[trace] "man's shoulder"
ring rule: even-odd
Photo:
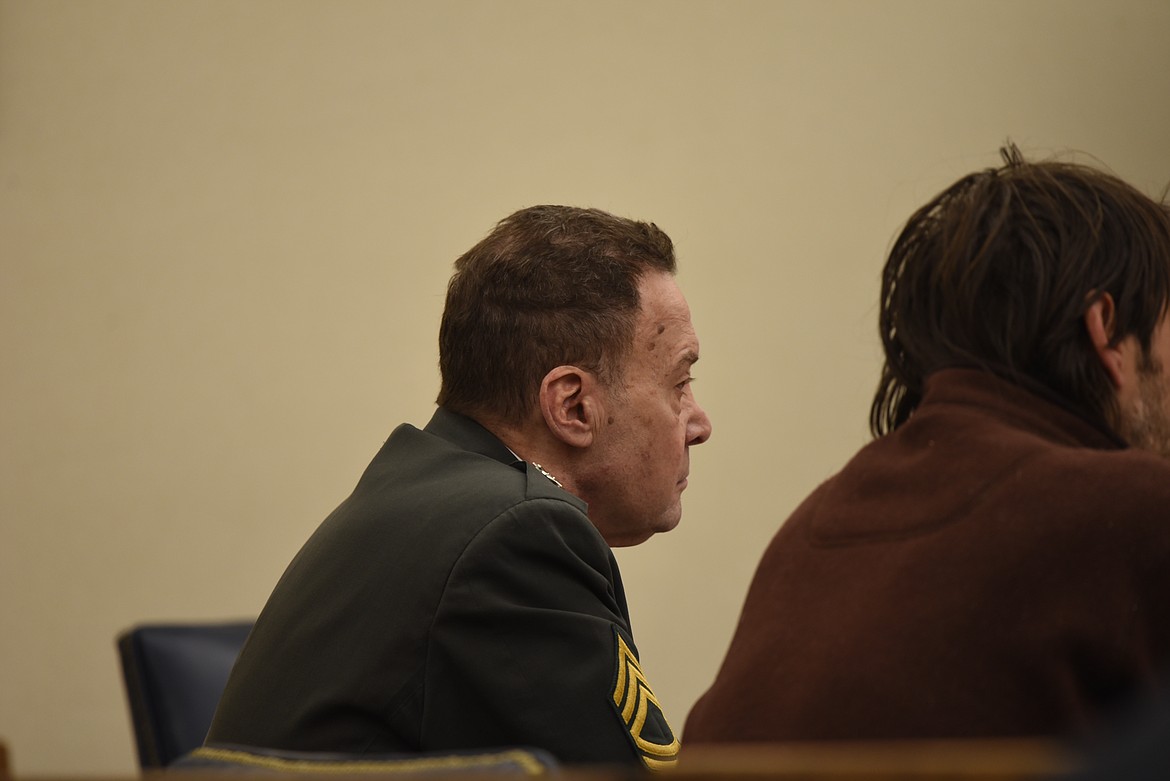
[[[1075,496],[1082,494],[1095,496],[1093,504],[1112,508],[1113,513],[1131,515],[1147,515],[1160,526],[1170,527],[1166,517],[1170,510],[1170,459],[1153,453],[1134,448],[1109,451],[1082,449],[1047,455],[1043,463],[1054,484],[1068,486]]]
[[[553,515],[587,523],[587,504],[556,484],[555,480],[533,465],[510,455],[501,443],[503,453],[483,454],[483,448],[470,449],[463,443],[405,423],[395,430],[368,467],[347,503],[356,508],[365,508],[383,515],[402,515],[401,522],[440,521],[448,532],[460,529],[472,533],[506,513],[512,516]]]
[[[1072,560],[1078,560],[1078,550],[1088,567],[1106,566],[1112,561],[1118,570],[1164,569],[1164,561],[1170,554],[1170,459],[1133,448],[1101,449],[1086,447],[1049,446],[1036,448],[1001,474],[994,500],[988,502],[987,518],[1015,519],[1011,527],[1003,530],[1025,548],[1030,540],[1036,551],[1061,551]]]
[[[1054,528],[1067,536],[1079,525],[1087,532],[1102,529],[1102,519],[1122,520],[1139,535],[1144,525],[1155,537],[1170,526],[1162,520],[1170,503],[1170,460],[1111,442],[1056,435],[997,410],[994,415],[978,408],[953,404],[912,419],[892,433],[868,443],[801,505],[791,532],[807,527],[825,535],[830,525],[837,535],[905,534],[911,529],[924,530],[966,518],[1013,520],[1027,516],[1029,527]]]
[[[587,504],[563,489],[537,467],[528,463],[522,463],[521,484],[493,494],[489,503],[493,511],[479,523],[475,538],[468,543],[467,554],[494,555],[491,550],[502,545],[511,549],[559,551],[558,555],[586,564],[592,569],[605,571],[608,578],[615,565],[609,548],[587,514]],[[499,491],[494,485],[490,490]]]
[[[1137,493],[1142,496],[1161,497],[1170,500],[1170,459],[1146,450],[1125,447],[1109,448],[1082,447],[1078,445],[1042,443],[1021,450],[1031,471],[1049,478],[1058,483],[1084,483],[1100,489],[1101,498],[1115,498],[1123,493]]]

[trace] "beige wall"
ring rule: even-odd
[[[19,774],[131,772],[135,761],[112,639],[132,622],[252,616],[307,533],[348,491],[393,424],[428,419],[436,386],[435,330],[451,261],[512,209],[544,201],[591,205],[655,221],[673,235],[704,351],[696,390],[716,424],[713,440],[695,452],[683,526],[621,556],[643,662],[676,728],[718,668],[754,565],[778,522],[866,438],[867,405],[879,363],[874,321],[878,267],[896,228],[914,207],[961,172],[991,163],[1006,136],[1030,150],[1086,149],[1151,193],[1170,180],[1170,6],[1162,0],[887,2],[220,2],[3,0],[0,14],[0,730]]]

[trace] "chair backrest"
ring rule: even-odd
[[[315,776],[338,775],[418,776],[497,775],[552,775],[560,768],[557,760],[546,750],[523,747],[507,747],[460,751],[354,755],[316,752],[303,752],[232,745],[209,745],[198,748],[170,766],[175,770],[202,772],[221,771],[277,774],[285,776],[298,774]]]
[[[136,626],[119,634],[117,641],[140,764],[143,769],[164,767],[202,744],[234,663],[252,626],[252,620],[222,623],[194,624],[153,624]]]

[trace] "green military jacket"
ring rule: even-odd
[[[258,619],[229,680],[208,737],[208,744],[238,744],[291,750],[366,753],[430,751],[522,746],[546,749],[564,763],[643,763],[655,769],[673,763],[679,747],[639,666],[619,571],[610,549],[587,517],[587,505],[525,462],[474,421],[440,408],[423,431],[406,424],[396,429],[369,466],[351,495],[324,521],[287,568]]]

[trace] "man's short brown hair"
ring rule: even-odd
[[[523,209],[502,220],[489,235],[455,262],[455,272],[449,283],[439,337],[441,382],[438,404],[470,417],[485,415],[516,424],[534,408],[540,385],[547,372],[559,365],[575,365],[598,375],[604,383],[620,382],[622,365],[632,343],[639,304],[638,283],[650,271],[674,274],[676,266],[671,239],[654,224],[625,219],[594,209],[544,205]]]

